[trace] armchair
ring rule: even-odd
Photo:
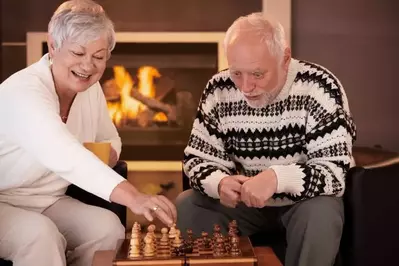
[[[340,265],[345,266],[392,265],[396,265],[398,260],[399,248],[398,242],[399,236],[399,216],[398,212],[399,200],[398,196],[399,180],[399,156],[393,158],[380,163],[362,167],[356,167],[352,169],[347,179],[347,188],[344,196],[345,210],[345,223],[338,260],[340,260]]]
[[[85,191],[74,185],[70,185],[67,190],[66,194],[83,202],[87,204],[98,206],[103,208],[108,209],[115,213],[119,218],[124,226],[126,226],[126,207],[118,204],[106,201],[92,194]],[[126,179],[127,179],[128,170],[126,162],[122,161],[118,161],[116,165],[113,169],[115,171]],[[6,261],[0,258],[0,266],[12,266],[12,261]]]

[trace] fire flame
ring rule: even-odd
[[[139,101],[131,97],[131,92],[135,87],[135,83],[132,77],[123,66],[114,66],[113,69],[115,86],[119,89],[120,101],[116,102],[108,101],[107,104],[110,117],[117,127],[121,126],[123,120],[130,119],[136,119],[139,113],[147,109],[147,107]],[[149,66],[144,66],[139,68],[137,75],[138,81],[137,91],[144,96],[150,98],[155,98],[156,90],[154,82],[154,78],[158,78],[162,76],[156,68]],[[167,121],[167,116],[163,113],[156,113],[152,119],[154,121]]]

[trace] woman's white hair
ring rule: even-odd
[[[48,25],[48,33],[53,39],[55,43],[56,49],[60,48],[65,40],[70,40],[82,44],[92,41],[97,40],[102,34],[106,33],[108,37],[109,47],[108,49],[110,53],[115,47],[115,35],[114,26],[111,20],[110,20],[101,6],[92,0],[70,0],[61,4],[54,13]]]
[[[229,28],[226,33],[224,40],[224,47],[226,51],[228,45],[232,43],[240,37],[242,33],[249,33],[259,37],[260,42],[266,44],[271,54],[281,59],[287,46],[286,38],[284,29],[280,23],[271,19],[272,18],[267,19],[261,12],[256,12],[246,16],[242,16],[235,20]]]

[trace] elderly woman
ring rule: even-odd
[[[107,113],[106,102],[99,82],[115,44],[114,28],[112,23],[99,5],[89,0],[74,0],[63,3],[55,12],[48,26],[48,46],[49,52],[34,64],[14,74],[0,85],[0,257],[12,260],[15,266],[29,265],[52,266],[73,265],[91,265],[93,255],[96,250],[115,248],[118,239],[124,238],[124,229],[117,217],[110,211],[82,203],[65,195],[66,188],[72,183],[106,200],[127,206],[134,214],[143,215],[151,221],[155,216],[168,225],[176,221],[176,211],[174,205],[162,196],[151,196],[140,193],[134,187],[82,146],[82,142],[111,142],[112,148],[111,157],[114,165],[121,150],[121,142],[116,130]]]

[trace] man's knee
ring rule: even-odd
[[[195,235],[199,235],[203,230],[208,231],[213,223],[218,221],[217,219],[218,214],[214,212],[213,208],[208,208],[209,202],[213,200],[195,191],[190,189],[180,193],[176,199],[177,217],[177,224],[178,228],[182,230],[182,234],[185,235],[186,229],[192,229]]]
[[[296,207],[295,213],[295,218],[296,222],[306,226],[307,230],[315,230],[321,233],[327,228],[329,228],[329,231],[334,231],[337,233],[341,233],[343,228],[344,218],[344,210],[342,198],[333,197],[329,196],[319,196],[299,203]]]
[[[195,193],[194,191],[190,189],[191,190],[186,190],[179,194],[176,199],[176,205],[177,211],[182,210],[184,210],[188,208],[191,208],[193,204],[193,200],[192,200],[195,195]]]

